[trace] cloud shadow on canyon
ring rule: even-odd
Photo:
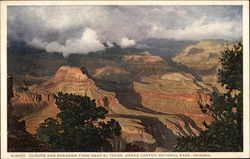
[[[102,90],[115,92],[115,96],[119,103],[124,106],[128,109],[130,109],[143,112],[146,113],[156,114],[163,115],[168,115],[168,114],[160,112],[150,109],[146,107],[142,104],[142,96],[134,89],[134,85],[132,80],[131,82],[121,86],[120,84],[113,82],[105,81],[93,78],[94,77],[89,77],[93,80],[94,80],[96,85],[102,89]]]
[[[145,127],[145,131],[150,134],[151,134],[158,144],[158,146],[162,147],[163,148],[167,151],[169,151],[173,148],[177,141],[176,138],[176,136],[171,129],[170,129],[165,125],[157,118],[155,117],[144,116],[134,115],[120,114],[114,115],[116,114],[108,115],[111,117],[117,117],[126,118],[137,119],[141,121],[139,124],[143,125]]]

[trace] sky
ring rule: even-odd
[[[8,29],[8,38],[24,41],[35,47],[45,49],[49,52],[61,52],[66,56],[71,53],[87,53],[91,51],[96,51],[104,49],[103,42],[106,42],[111,48],[113,41],[123,47],[139,46],[140,41],[150,38],[184,40],[194,40],[199,41],[209,39],[239,40],[242,36],[242,6],[9,6],[7,15]]]

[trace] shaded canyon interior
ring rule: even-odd
[[[210,94],[213,92],[223,92],[224,90],[218,82],[218,78],[217,74],[220,67],[219,57],[224,48],[234,45],[225,41],[212,40],[197,42],[189,42],[185,45],[177,46],[172,50],[179,50],[175,48],[184,48],[182,51],[176,52],[169,57],[157,54],[157,50],[143,50],[132,48],[128,48],[124,49],[119,47],[107,48],[103,51],[90,53],[85,55],[79,54],[72,54],[67,57],[63,57],[61,53],[50,53],[16,42],[10,41],[8,47],[8,74],[12,75],[13,79],[13,94],[9,99],[9,103],[12,108],[10,114],[18,117],[25,121],[24,132],[31,136],[35,134],[39,124],[49,117],[56,118],[56,115],[59,111],[55,103],[55,99],[54,95],[60,92],[77,94],[84,96],[86,95],[96,100],[97,106],[104,106],[109,112],[108,119],[112,118],[118,121],[122,128],[122,132],[121,137],[112,141],[114,151],[125,151],[128,145],[137,146],[137,151],[160,152],[166,152],[171,150],[177,142],[176,139],[178,135],[193,136],[197,135],[205,128],[202,123],[204,121],[211,122],[211,118],[200,111],[197,101],[208,103],[210,102]],[[11,135],[18,137],[18,133]]]

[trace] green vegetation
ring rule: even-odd
[[[227,48],[226,50],[222,52],[222,56],[220,60],[223,68],[219,72],[219,82],[227,89],[226,93],[220,95],[214,93],[212,97],[212,105],[207,105],[209,104],[204,105],[199,102],[200,107],[202,112],[210,115],[215,119],[209,126],[204,120],[203,125],[208,128],[198,136],[194,137],[190,136],[182,136],[178,138],[178,142],[173,151],[203,152],[234,152],[243,151],[243,48],[242,43],[239,43],[231,49]]]
[[[37,135],[47,141],[51,146],[51,150],[57,152],[97,152],[112,151],[112,146],[109,141],[116,136],[120,135],[121,128],[118,122],[113,119],[109,120],[110,121],[105,120],[108,110],[100,106],[96,108],[95,100],[91,100],[89,97],[69,94],[58,93],[58,96],[56,100],[56,103],[61,112],[57,114],[57,120],[50,118],[46,119],[40,126],[37,130]]]

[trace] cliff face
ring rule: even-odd
[[[13,115],[13,110],[11,98],[15,97],[14,96],[13,91],[13,78],[12,76],[8,76],[7,82],[8,86],[7,88],[8,104],[8,135],[7,133],[8,139],[7,138],[8,145],[7,143],[8,148],[8,152],[46,152],[50,151],[50,145],[46,142],[39,138],[34,135],[30,134],[26,129],[25,121],[20,121],[18,120],[20,119]]]
[[[209,102],[209,94],[212,88],[202,82],[198,82],[194,76],[190,74],[181,72],[169,66],[167,62],[158,56],[154,56],[147,52],[134,55],[124,55],[116,65],[112,65],[101,66],[93,71],[89,74],[86,68],[63,66],[58,69],[55,74],[46,81],[39,84],[31,86],[25,92],[16,92],[16,96],[13,100],[14,110],[16,114],[20,113],[26,123],[28,131],[34,134],[40,123],[50,117],[55,118],[59,111],[56,106],[54,96],[59,92],[78,94],[84,96],[86,95],[96,100],[97,106],[103,106],[109,110],[108,118],[113,118],[120,122],[122,129],[122,134],[120,138],[113,142],[116,151],[125,151],[129,149],[136,149],[146,151],[170,151],[176,142],[176,135],[180,134],[185,135],[197,135],[200,131],[204,129],[202,122],[206,120],[210,121],[211,119],[200,111],[196,102],[198,98],[205,102]]]
[[[126,61],[143,61],[145,63],[149,63],[162,62],[164,61],[161,57],[157,56],[153,56],[153,55],[146,51],[138,55],[127,55],[123,56],[123,60]]]
[[[150,109],[161,112],[168,113],[183,113],[187,114],[194,113],[201,113],[196,102],[200,98],[205,102],[209,102],[210,98],[210,93],[212,88],[206,85],[201,82],[196,81],[194,77],[190,74],[178,73],[168,73],[163,75],[157,76],[159,75],[148,77],[142,78],[142,82],[134,82],[134,89],[141,97],[141,104]]]
[[[175,69],[168,65],[168,64],[165,60],[158,56],[155,56],[148,52],[143,52],[133,55],[128,55],[122,56],[122,60],[120,62],[121,67],[122,67],[127,71],[131,73],[134,80],[136,81],[140,81],[142,77],[151,76],[151,75],[160,74],[166,73],[170,71],[172,71]]]
[[[76,94],[84,96],[86,95],[96,100],[96,104],[99,106],[103,106],[111,112],[113,108],[117,108],[116,107],[119,103],[115,96],[114,92],[109,92],[102,90],[96,86],[94,81],[87,76],[86,71],[84,72],[81,68],[65,66],[62,66],[49,80],[44,82],[39,85],[30,86],[28,91],[20,92],[16,92],[17,96],[13,99],[14,113],[20,116],[26,121],[27,125],[27,130],[31,132],[31,133],[35,133],[37,128],[39,127],[39,123],[41,123],[46,119],[50,117],[55,118],[59,111],[55,103],[55,96],[59,92],[69,93]]]
[[[120,68],[109,66],[107,64],[107,66],[96,69],[95,74],[93,76],[94,79],[97,79],[101,81],[108,82],[119,85],[124,85],[129,84],[133,81],[131,73],[127,71],[122,68]]]
[[[92,98],[96,100],[97,104],[97,105],[101,105],[104,106],[104,99],[109,99],[109,103],[118,102],[113,98],[114,99],[111,98],[115,95],[111,92],[108,92],[100,89],[91,78],[88,77],[88,74],[85,69],[85,73],[81,68],[75,67],[65,66],[61,66],[58,70],[49,80],[37,86],[31,88],[31,91],[36,92],[42,93],[46,93],[48,92],[53,94],[57,94],[59,92],[69,93],[92,97]]]
[[[224,42],[208,41],[204,41],[197,43],[198,44],[191,45],[184,49],[179,55],[172,59],[175,61],[181,63],[197,70],[207,70],[211,69],[215,67],[219,67],[219,58],[222,51],[224,50],[228,43]],[[231,45],[233,44],[228,44]]]
[[[42,94],[31,92],[25,91],[27,92],[15,92],[15,96],[12,100],[12,104],[14,109],[13,114],[19,117],[23,117],[29,115],[38,111],[44,108],[48,105],[52,103],[55,103],[55,99],[53,94]]]
[[[173,58],[173,61],[186,66],[192,69],[199,74],[204,82],[205,83],[212,86],[217,91],[222,91],[224,90],[217,81],[218,81],[218,69],[220,69],[221,68],[220,63],[221,52],[225,50],[226,47],[230,48],[235,44],[224,41],[215,41],[209,40],[207,41],[203,41],[193,45],[191,45],[185,48],[180,54]]]

